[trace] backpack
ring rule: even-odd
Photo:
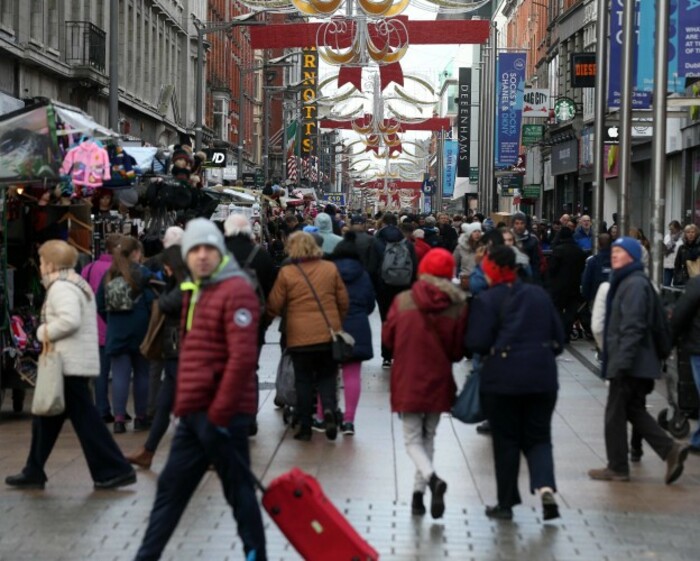
[[[382,260],[380,273],[382,281],[389,286],[410,286],[413,276],[413,263],[407,241],[405,239],[398,242],[388,242]]]
[[[104,291],[106,307],[108,312],[122,312],[131,311],[140,297],[140,295],[134,299],[133,291],[131,287],[123,276],[119,276],[110,280],[105,286]]]
[[[673,346],[673,342],[672,331],[668,319],[668,315],[659,295],[650,283],[650,288],[652,293],[651,320],[652,337],[654,341],[654,346],[658,356],[661,360],[665,360],[670,356]]]
[[[266,308],[266,300],[265,295],[254,268],[252,267],[252,263],[260,248],[260,245],[255,245],[246,260],[242,265],[242,269],[246,272],[258,298],[260,311],[260,322],[262,325]]]

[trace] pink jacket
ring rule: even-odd
[[[88,283],[92,289],[96,296],[103,278],[110,267],[112,263],[112,256],[108,254],[102,254],[98,260],[89,264],[82,269],[81,275]],[[98,334],[99,346],[104,346],[106,343],[106,333],[107,327],[105,321],[97,314],[98,330]]]
[[[111,179],[110,168],[110,163],[107,151],[99,147],[96,143],[89,141],[85,141],[68,152],[65,157],[60,172],[64,175],[71,174],[74,185],[79,185],[96,188],[101,187],[103,182]]]

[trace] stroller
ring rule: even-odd
[[[689,355],[679,346],[667,361],[664,368],[664,377],[667,389],[669,407],[661,410],[657,417],[659,425],[677,439],[685,438],[690,432],[689,418],[697,419],[700,402],[694,380]],[[684,290],[676,288],[664,287],[662,291],[662,299],[667,309],[672,309]]]

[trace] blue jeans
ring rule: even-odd
[[[149,361],[137,351],[111,356],[113,404],[115,418],[123,421],[126,411],[132,370],[134,379],[133,392],[135,414],[137,418],[145,418],[147,413],[147,407],[149,384]]]
[[[694,379],[697,389],[700,396],[700,355],[690,355],[690,361]],[[698,427],[691,437],[690,441],[692,446],[700,448],[700,423]]]
[[[674,268],[664,268],[663,273],[663,286],[666,287],[670,287],[672,284],[674,272]]]
[[[101,418],[111,414],[111,408],[109,400],[109,386],[110,360],[105,351],[105,346],[99,346],[100,371],[99,376],[95,379],[94,388],[96,406]]]
[[[253,415],[235,415],[228,425],[229,435],[222,434],[207,419],[205,411],[186,415],[181,418],[176,430],[167,462],[158,480],[157,493],[147,529],[135,561],[154,561],[158,559],[175,529],[190,499],[196,490],[209,465],[213,464],[222,483],[225,498],[232,508],[245,553],[256,552],[255,561],[267,561],[263,523],[251,475],[248,437]]]

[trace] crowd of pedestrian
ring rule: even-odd
[[[362,363],[375,357],[369,316],[377,306],[382,323],[381,348],[382,367],[389,371],[391,409],[401,416],[406,452],[416,467],[411,505],[414,516],[427,513],[424,497],[430,491],[430,514],[442,518],[448,485],[434,465],[436,434],[442,415],[452,410],[458,390],[452,365],[467,356],[480,378],[484,421],[477,432],[492,434],[497,503],[485,509],[488,517],[509,520],[521,499],[518,487],[519,457],[525,455],[530,475],[530,491],[540,496],[545,521],[559,517],[551,426],[558,395],[557,357],[577,336],[594,336],[609,389],[604,426],[608,465],[588,471],[592,480],[629,481],[629,461],[640,460],[642,438],[666,463],[665,483],[677,481],[689,453],[700,453],[700,428],[687,447],[669,437],[646,411],[645,398],[662,372],[663,353],[655,345],[654,305],[658,296],[649,280],[650,252],[644,233],[636,227],[623,237],[615,226],[596,234],[589,216],[564,215],[549,225],[517,212],[506,225],[484,216],[420,215],[412,212],[344,215],[330,205],[313,216],[281,213],[265,225],[269,241],[260,244],[248,217],[234,214],[220,227],[208,220],[196,219],[165,231],[159,254],[146,256],[138,239],[115,234],[106,240],[106,253],[76,274],[76,251],[62,241],[48,241],[39,251],[46,296],[37,337],[54,344],[63,359],[66,397],[65,412],[57,417],[34,417],[29,456],[22,472],[6,479],[8,486],[43,489],[47,479],[43,469],[65,419],[70,419],[80,439],[96,488],[116,488],[137,481],[132,465],[147,470],[174,415],[178,420],[168,459],[158,481],[157,496],[137,560],[158,559],[204,473],[212,466],[220,477],[249,560],[266,560],[262,520],[251,477],[248,439],[257,433],[258,363],[269,324],[280,317],[281,344],[293,367],[295,440],[308,443],[317,429],[332,441],[361,429]],[[696,382],[700,385],[700,342],[700,230],[672,221],[664,243],[664,285],[688,287],[673,318],[673,334],[690,352]],[[124,456],[108,428],[116,436],[130,430],[149,432],[142,447]],[[355,343],[342,360],[336,354],[340,332]],[[635,430],[630,451],[627,435],[628,421]],[[338,399],[338,374],[343,380],[343,400]],[[126,410],[132,388],[133,416]]]

